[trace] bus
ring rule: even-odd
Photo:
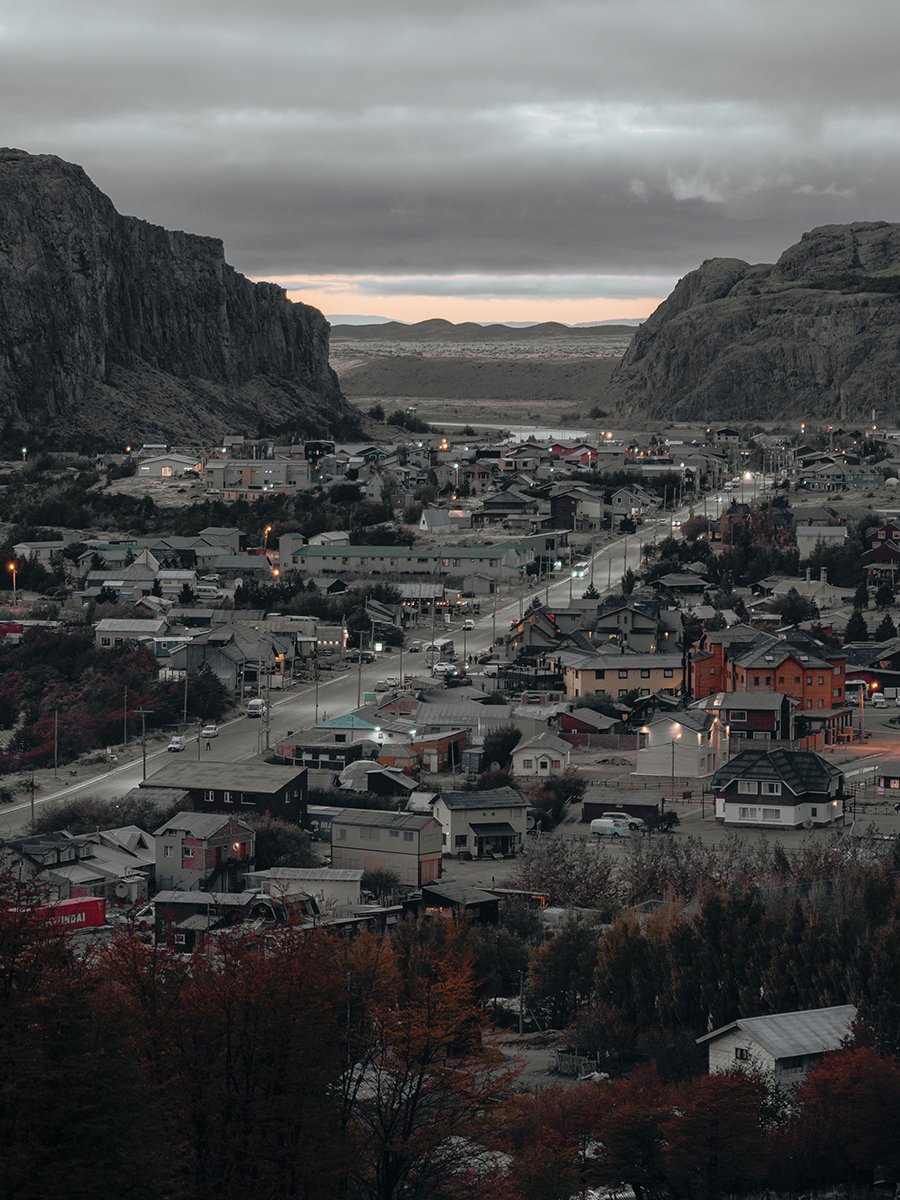
[[[423,649],[428,660],[433,661],[450,662],[455,661],[456,655],[453,638],[442,638],[426,644]]]

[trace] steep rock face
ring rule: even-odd
[[[328,362],[329,326],[319,310],[289,301],[277,285],[249,281],[226,264],[220,240],[171,231],[119,213],[79,167],[52,156],[34,156],[18,150],[0,149],[0,420],[62,434],[85,433],[108,439],[151,435],[165,439],[214,437],[226,431],[255,433],[260,425],[320,434],[353,427],[355,417]]]
[[[773,265],[750,265],[739,260],[712,259],[679,281],[671,295],[638,330],[610,383],[609,394],[626,415],[691,419],[770,419],[817,416],[851,420],[896,409],[900,378],[900,225],[881,222],[821,227],[806,234]]]

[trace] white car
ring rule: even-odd
[[[170,740],[167,747],[167,752],[181,752],[185,750],[186,746],[186,741],[184,736],[178,735],[174,735]]]
[[[446,676],[455,674],[457,672],[457,668],[455,664],[448,662],[438,662],[433,665],[432,670],[433,674]]]
[[[200,735],[201,738],[213,738],[218,736],[219,732],[219,727],[213,723],[202,728]]]
[[[634,831],[646,829],[646,823],[642,818],[628,814],[629,813],[609,811],[601,814],[601,819],[619,822],[628,826],[630,830]]]
[[[463,623],[463,629],[467,631],[471,631],[475,629],[475,621],[471,618],[466,618]]]

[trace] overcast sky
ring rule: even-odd
[[[122,212],[224,239],[228,260],[251,277],[276,279],[328,313],[369,313],[406,318],[586,320],[645,315],[685,272],[715,254],[769,262],[806,230],[822,223],[900,218],[900,91],[898,86],[899,0],[444,0],[440,5],[399,0],[304,3],[297,0],[4,0],[0,7],[0,141],[36,153],[54,153],[81,164]]]

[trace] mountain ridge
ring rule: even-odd
[[[605,398],[625,415],[679,419],[776,419],[786,417],[851,419],[866,417],[871,409],[895,411],[900,368],[900,224],[877,221],[817,227],[786,249],[774,264],[750,264],[739,259],[710,259],[681,279],[672,292],[636,332],[613,375]]]
[[[107,442],[151,435],[164,440],[214,438],[223,433],[281,429],[312,433],[356,425],[357,414],[346,402],[329,361],[329,325],[318,309],[291,302],[276,284],[251,282],[227,264],[220,239],[166,229],[120,213],[81,167],[54,156],[0,148],[0,418],[9,428],[40,429],[48,436],[84,436]]]
[[[571,326],[551,321],[525,326],[513,326],[496,323],[483,325],[473,322],[454,323],[442,318],[431,318],[410,324],[394,321],[367,325],[333,324],[331,331],[334,340],[372,340],[425,342],[434,341],[455,341],[478,342],[517,341],[569,337],[587,340],[603,336],[616,337],[633,334],[635,327],[628,325],[615,325]]]

